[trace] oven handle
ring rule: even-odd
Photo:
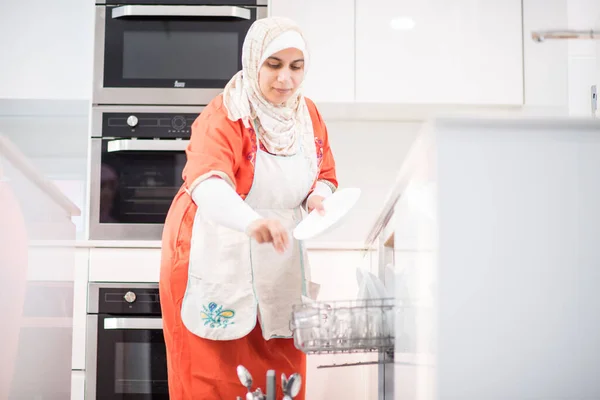
[[[160,6],[142,5],[124,5],[112,9],[112,19],[127,17],[210,17],[230,17],[247,20],[251,19],[251,11],[246,8],[231,6],[168,6],[164,5]]]
[[[162,330],[163,326],[162,322],[162,318],[104,318],[104,330]]]
[[[107,143],[107,152],[132,151],[185,151],[189,143],[189,140],[148,140],[126,139],[120,140],[112,140]]]

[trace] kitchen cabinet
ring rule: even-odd
[[[521,0],[490,1],[486,0],[431,0],[425,1],[409,0],[356,0],[356,101],[371,103],[518,105],[523,103],[522,19]]]
[[[89,282],[159,282],[160,268],[161,252],[160,248],[92,248],[90,252]]]
[[[71,378],[71,393],[70,400],[85,400],[85,371],[72,371]]]
[[[354,0],[304,0],[300,1],[278,0],[271,0],[269,14],[273,16],[284,16],[295,20],[303,30],[309,50],[310,57],[305,84],[305,94],[316,102],[354,102],[354,84],[355,80],[354,71]]]

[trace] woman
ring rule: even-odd
[[[248,368],[254,379],[253,388],[261,387],[265,391],[266,370],[275,369],[278,375],[298,372],[305,378],[306,364],[305,355],[294,347],[289,324],[293,305],[302,302],[302,296],[314,297],[305,250],[290,234],[302,217],[300,206],[324,212],[322,202],[337,186],[334,161],[329,145],[326,128],[314,104],[302,95],[301,86],[309,60],[301,30],[289,19],[273,17],[256,21],[249,30],[243,45],[242,70],[231,79],[224,91],[208,105],[194,123],[183,176],[185,182],[174,200],[166,220],[163,238],[160,290],[168,364],[170,399],[216,399],[231,400],[245,392],[236,375],[236,367],[241,364]],[[278,381],[278,398],[283,395]],[[297,399],[305,398],[303,389]]]

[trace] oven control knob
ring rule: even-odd
[[[124,296],[125,301],[129,303],[133,303],[136,299],[136,296],[134,292],[128,291]]]
[[[172,119],[172,127],[177,130],[180,130],[186,127],[186,121],[184,117],[182,116],[177,116]]]
[[[137,126],[138,122],[138,118],[136,116],[132,115],[127,118],[127,123],[130,127],[134,128],[133,127]]]

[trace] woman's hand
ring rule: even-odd
[[[314,196],[310,196],[307,202],[307,209],[309,213],[313,210],[316,209],[320,215],[324,215],[325,214],[325,210],[323,204],[323,200],[326,199],[322,196],[316,195],[312,195]]]
[[[259,243],[273,243],[274,248],[280,253],[282,253],[289,247],[289,238],[288,233],[279,220],[273,219],[258,219],[248,225],[247,234]]]

